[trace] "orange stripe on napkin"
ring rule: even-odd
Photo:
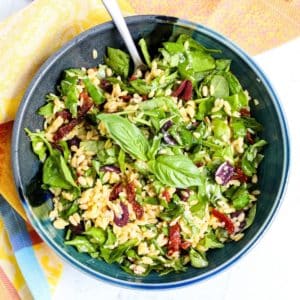
[[[21,203],[18,197],[16,189],[14,183],[11,164],[11,156],[10,152],[11,146],[11,138],[12,134],[13,122],[8,122],[0,125],[0,194],[5,198],[10,200],[9,202],[16,211],[26,220],[26,215]]]
[[[135,9],[136,13],[145,14],[151,14],[172,15],[197,22],[210,27],[222,33],[234,41],[251,54],[256,54],[275,47],[292,39],[300,35],[300,0],[243,0],[239,1],[233,0],[191,0],[187,1],[179,0],[166,1],[156,0],[130,0],[131,5]]]

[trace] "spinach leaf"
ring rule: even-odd
[[[248,176],[252,176],[256,171],[255,164],[258,152],[260,149],[262,147],[268,143],[264,140],[260,140],[254,144],[249,146],[245,152],[242,158],[241,165],[243,172]],[[261,159],[259,158],[258,158],[259,160]]]
[[[112,139],[126,152],[130,154],[134,157],[138,159],[146,161],[147,159],[147,153],[150,147],[148,141],[137,126],[130,122],[126,119],[122,117],[115,115],[101,114],[96,117],[100,120],[103,121]]]
[[[225,98],[229,103],[231,107],[232,111],[238,111],[243,107],[247,107],[248,105],[248,98],[244,91],[239,91],[241,92],[237,93]]]
[[[137,78],[139,79],[133,80],[132,80],[129,82],[130,84],[138,94],[145,95],[149,94],[151,91],[151,86],[148,84],[147,84],[145,80],[141,79]]]
[[[212,230],[210,230],[204,237],[200,242],[200,246],[201,245],[208,249],[220,248],[224,247],[224,244],[219,241],[216,236]]]
[[[65,71],[65,78],[61,83],[60,88],[62,96],[65,96],[65,105],[67,109],[69,109],[72,114],[73,118],[77,116],[77,110],[79,95],[79,90],[77,86],[77,83],[80,77],[83,76],[83,71],[79,69],[70,69]]]
[[[124,256],[125,252],[129,250],[131,248],[138,245],[138,239],[132,239],[120,245],[117,248],[113,249],[110,255],[110,261],[111,263],[115,262],[119,262],[120,263],[122,259],[122,256]]]
[[[92,243],[95,243],[99,245],[105,244],[104,243],[106,239],[106,235],[105,231],[101,228],[94,227],[90,227],[90,228],[86,230],[83,234],[89,237]]]
[[[119,49],[112,48],[108,47],[107,52],[107,57],[105,60],[106,64],[110,66],[113,70],[114,72],[123,77],[126,78],[128,77],[130,60],[129,55],[125,52]]]
[[[32,146],[32,148],[35,154],[38,155],[40,161],[44,162],[47,156],[47,149],[50,149],[49,151],[51,150],[51,146],[45,137],[45,133],[43,132],[38,132],[34,133],[29,130],[30,129],[25,128],[25,131],[31,140]]]
[[[95,103],[96,104],[101,104],[105,101],[105,97],[103,91],[97,86],[93,84],[91,80],[88,77],[83,79],[84,84],[88,92],[88,93]]]
[[[196,186],[200,184],[200,171],[193,163],[189,158],[183,155],[159,155],[156,160],[149,161],[150,169],[156,177],[160,182],[169,186],[180,188],[186,188],[192,186]]]
[[[216,62],[216,70],[228,72],[226,71],[229,71],[231,63],[231,60],[227,59],[217,59]]]
[[[171,55],[179,53],[181,53],[185,52],[185,48],[184,48],[183,44],[172,42],[165,42],[164,41],[163,46]]]
[[[241,186],[240,186],[234,194],[233,193],[232,199],[232,203],[235,209],[240,210],[238,209],[242,209],[245,207],[249,204],[250,198],[249,194],[247,190],[247,186],[245,184]]]
[[[39,108],[38,113],[38,114],[42,116],[47,117],[51,116],[53,113],[54,106],[53,102],[50,102],[48,103],[43,106]]]
[[[150,160],[154,160],[160,148],[161,144],[161,140],[162,136],[160,135],[153,137],[153,139],[152,144],[149,150],[148,155],[148,156]]]
[[[196,268],[202,268],[208,266],[208,262],[206,258],[204,253],[201,253],[192,248],[191,249],[189,253],[189,256],[191,261],[191,265]]]
[[[227,122],[221,119],[217,118],[215,118],[212,123],[213,125],[214,136],[218,139],[226,141],[230,139],[231,132],[229,127],[227,124]]]
[[[211,55],[204,53],[201,51],[189,51],[191,52],[187,52],[187,56],[188,64],[187,68],[191,68],[194,72],[201,72],[211,70],[215,68],[215,60]]]
[[[230,94],[236,94],[242,91],[242,87],[239,81],[236,77],[237,76],[233,75],[230,71],[228,72],[226,72],[223,74],[227,80],[227,81],[229,85]]]
[[[242,229],[244,230],[250,227],[253,223],[255,218],[256,212],[256,204],[254,204],[250,209],[247,214],[246,220],[246,224],[244,228]]]
[[[151,67],[151,60],[150,55],[148,51],[147,45],[145,39],[141,38],[143,39],[140,39],[139,43],[138,43],[140,47],[146,63],[149,66],[147,67]]]
[[[96,252],[96,250],[94,246],[90,243],[86,237],[82,236],[77,236],[73,239],[65,242],[66,245],[71,245],[76,247],[78,252],[85,253],[92,253]]]
[[[121,149],[120,149],[118,157],[118,161],[120,169],[122,173],[125,173],[126,167],[126,161],[125,163],[126,156],[125,152]]]
[[[232,118],[231,125],[231,127],[233,131],[233,136],[236,140],[239,137],[244,137],[247,133],[247,128],[246,128],[244,123],[242,119],[240,118]]]
[[[190,210],[193,215],[199,217],[199,218],[203,218],[205,215],[205,211],[208,203],[207,198],[207,197],[199,195],[195,195],[196,200],[197,198],[197,203],[190,207]],[[193,197],[192,197],[188,200],[191,201],[195,198]]]
[[[203,120],[205,116],[209,115],[210,114],[213,107],[214,107],[214,102],[216,100],[212,97],[208,98],[205,98],[196,100],[197,102],[195,103],[199,103],[198,105],[198,109],[195,118],[198,120]]]
[[[59,143],[59,144],[62,148],[63,154],[63,158],[64,156],[65,161],[69,161],[68,160],[71,154],[71,150],[70,152],[68,145],[66,141],[62,141],[62,139]]]
[[[219,75],[214,75],[211,80],[210,85],[210,94],[215,97],[217,98],[221,98],[228,97],[229,95],[229,86],[226,79],[223,76]]]
[[[57,187],[65,189],[70,189],[73,187],[77,187],[77,186],[72,176],[72,174],[66,162],[58,150],[54,149],[51,154],[46,160],[43,166],[43,183],[52,187]]]
[[[257,131],[261,131],[263,128],[264,127],[253,118],[251,117],[242,117],[241,120],[246,128],[253,129],[251,130]]]

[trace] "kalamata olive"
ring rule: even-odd
[[[118,218],[115,214],[114,218],[114,222],[117,226],[122,227],[126,225],[128,223],[129,219],[129,213],[127,205],[122,202],[121,201],[120,205],[122,209],[122,213],[121,217]]]
[[[164,124],[161,128],[162,132],[166,132],[173,124],[173,121],[172,120],[168,120],[168,121],[164,123]]]
[[[226,162],[225,162],[219,166],[215,174],[215,179],[218,184],[224,185],[228,183],[231,179],[234,173],[234,168],[230,163]]]
[[[71,139],[67,141],[68,146],[71,148],[72,146],[76,146],[78,148],[80,144],[80,142],[81,140],[76,136]]]
[[[188,189],[176,189],[176,193],[182,201],[186,202],[189,199],[190,195],[190,190]]]

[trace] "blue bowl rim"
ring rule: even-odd
[[[154,20],[158,23],[168,23],[173,24],[200,32],[226,46],[236,53],[254,72],[264,85],[273,103],[277,113],[281,127],[284,151],[282,176],[278,193],[273,206],[268,216],[261,227],[247,245],[237,253],[233,257],[216,268],[206,273],[185,280],[168,283],[162,283],[156,284],[125,281],[109,276],[100,273],[91,269],[78,261],[55,245],[55,244],[47,235],[35,216],[25,195],[19,171],[19,153],[17,147],[20,133],[23,129],[21,126],[24,113],[31,96],[33,90],[36,86],[39,79],[57,59],[76,44],[84,39],[89,35],[112,28],[115,24],[111,21],[93,27],[77,36],[67,43],[59,50],[44,62],[32,80],[23,98],[18,111],[13,129],[12,147],[11,152],[14,179],[19,195],[27,216],[33,227],[47,244],[62,258],[80,270],[92,276],[110,283],[125,287],[145,289],[164,289],[180,287],[207,279],[217,274],[231,266],[236,262],[254,246],[262,236],[270,225],[282,201],[287,184],[290,164],[290,145],[288,129],[284,112],[283,112],[280,101],[268,79],[257,64],[238,46],[227,38],[215,31],[200,24],[175,17],[158,15],[136,15],[134,16],[126,17],[127,24],[133,24],[141,21],[145,18]]]

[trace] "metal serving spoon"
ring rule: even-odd
[[[134,63],[134,69],[141,68],[143,69],[145,65],[144,64],[139,54],[131,35],[129,31],[128,27],[122,14],[119,6],[116,0],[102,0],[103,3],[105,7],[111,16],[113,21],[115,24],[124,41],[127,48]]]

